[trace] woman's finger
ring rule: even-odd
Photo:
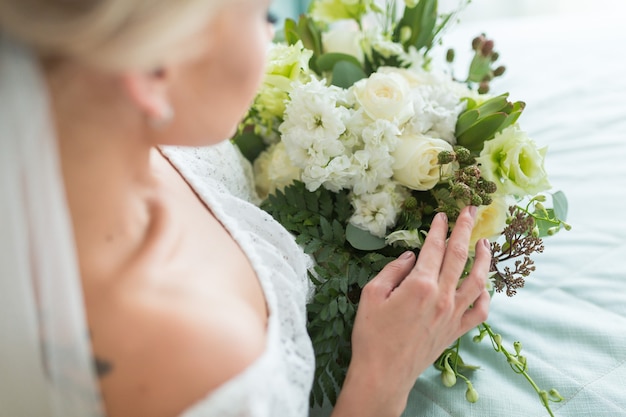
[[[488,275],[491,263],[491,255],[490,244],[487,239],[482,239],[477,242],[475,250],[475,257],[471,272],[463,281],[456,292],[458,309],[464,310],[480,295],[485,288]]]
[[[476,207],[472,206],[467,206],[461,212],[455,224],[448,242],[441,270],[440,279],[440,283],[443,291],[451,291],[455,289],[465,266],[468,256],[469,241],[473,227]]]
[[[440,272],[446,247],[446,241],[448,229],[448,222],[446,214],[441,212],[437,214],[434,218],[424,243],[420,251],[419,257],[410,275],[410,279],[421,279],[426,278],[437,279]]]
[[[393,261],[389,263],[379,272],[377,276],[368,283],[365,288],[369,287],[368,291],[372,291],[378,295],[386,298],[405,278],[409,274],[415,263],[415,254],[408,250]]]
[[[490,296],[488,291],[485,288],[474,302],[470,308],[465,311],[461,318],[460,329],[459,329],[461,336],[487,319],[488,315],[490,300]]]

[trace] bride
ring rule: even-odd
[[[285,230],[250,202],[252,195],[242,166],[228,140],[252,99],[262,76],[266,46],[273,34],[266,18],[270,0],[0,0],[0,335],[0,415],[13,417],[164,416],[306,416],[314,366],[312,347],[305,328],[308,260]],[[477,243],[475,264],[468,279],[456,288],[465,263],[475,208],[466,208],[446,244],[447,220],[439,215],[417,261],[410,251],[388,265],[364,290],[353,334],[353,360],[333,415],[398,416],[404,408],[411,385],[448,344],[486,318],[489,298],[484,285],[491,257],[484,241]]]

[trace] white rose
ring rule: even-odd
[[[422,191],[432,189],[438,182],[448,179],[452,174],[455,167],[451,164],[440,165],[438,162],[438,156],[440,152],[445,151],[453,152],[453,148],[449,143],[441,139],[433,138],[422,135],[405,135],[400,138],[397,146],[392,155],[394,159],[393,169],[394,173],[393,179],[403,185],[411,189]]]
[[[473,253],[476,244],[480,239],[485,238],[491,241],[495,241],[501,234],[505,227],[509,212],[509,206],[514,203],[510,198],[504,197],[496,197],[490,205],[478,207],[473,229],[471,233],[469,250]]]
[[[358,103],[363,109],[368,116],[374,120],[383,119],[394,122],[401,125],[409,120],[414,115],[414,109],[412,103],[410,88],[406,80],[400,75],[393,73],[388,74],[374,73],[369,78],[360,80],[352,86],[352,90]]]
[[[322,33],[322,40],[324,51],[327,53],[341,53],[353,56],[360,62],[364,63],[364,56],[363,49],[361,45],[361,33],[356,29],[339,26]]]
[[[301,170],[293,165],[288,156],[283,141],[276,144],[272,145],[258,156],[253,165],[255,177],[256,188],[260,198],[265,199],[268,195],[276,192],[276,190],[280,190],[289,185],[295,180],[300,178]]]

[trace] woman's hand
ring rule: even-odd
[[[439,213],[434,220],[417,261],[413,253],[408,252],[386,266],[363,290],[352,336],[353,348],[352,361],[333,415],[388,416],[399,416],[405,407],[409,392],[419,375],[455,340],[486,319],[489,305],[489,295],[486,289],[486,281],[490,265],[491,256],[488,241],[482,240],[477,243],[475,261],[470,273],[459,286],[458,282],[468,258],[468,244],[473,225],[476,207],[467,207],[461,213],[447,243],[447,220],[445,214]]]

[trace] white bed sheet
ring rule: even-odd
[[[554,190],[564,190],[569,200],[569,221],[574,229],[547,239],[545,252],[535,257],[537,269],[517,296],[510,299],[500,293],[493,298],[489,322],[502,335],[506,347],[516,340],[522,340],[531,375],[541,388],[557,388],[565,400],[552,406],[556,416],[569,417],[626,417],[626,55],[626,24],[616,16],[579,16],[488,21],[461,25],[446,35],[446,43],[454,45],[460,60],[470,55],[463,52],[473,37],[483,31],[495,41],[507,74],[493,83],[494,92],[510,91],[512,100],[523,100],[528,104],[519,123],[538,143],[549,145],[547,167]],[[442,387],[438,373],[431,369],[419,379],[410,397],[404,417],[432,416],[529,417],[549,416],[534,391],[521,375],[513,374],[502,355],[494,353],[488,341],[476,345],[467,339],[464,348],[466,362],[480,364],[482,368],[473,374],[472,380],[480,395],[479,401],[473,405],[464,400],[465,384],[461,381],[451,389]],[[312,416],[327,414],[318,410]]]
[[[527,106],[520,120],[521,125],[538,143],[550,146],[546,164],[554,190],[564,190],[569,200],[569,222],[574,228],[545,240],[545,253],[536,256],[537,271],[528,279],[526,287],[510,300],[500,293],[493,299],[489,322],[500,333],[508,347],[515,340],[522,340],[532,376],[541,388],[556,388],[566,400],[551,406],[557,416],[626,417],[626,55],[626,24],[615,16],[599,16],[549,17],[479,22],[459,27],[445,37],[459,52],[473,36],[483,31],[494,40],[507,69],[506,76],[493,82],[494,92],[509,91],[512,99],[525,101]],[[405,416],[497,416],[518,417],[547,416],[534,391],[523,377],[512,373],[502,355],[495,355],[487,341],[477,345],[468,340],[466,361],[480,364],[482,368],[473,375],[474,386],[480,393],[479,403],[471,404],[464,401],[465,383],[459,383],[452,389],[442,388],[437,374],[429,372],[418,381],[411,396]]]

